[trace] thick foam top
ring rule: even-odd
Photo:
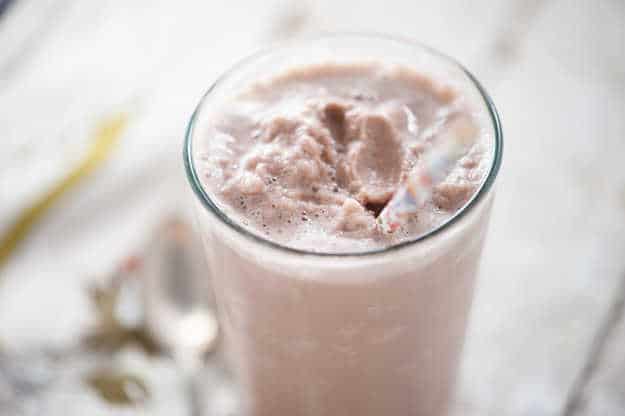
[[[225,213],[255,233],[285,246],[317,252],[356,252],[386,247],[424,234],[446,221],[471,198],[483,181],[491,162],[492,146],[478,110],[473,108],[463,94],[442,80],[435,80],[406,67],[388,66],[378,63],[333,64],[329,63],[297,68],[245,87],[217,113],[203,115],[206,127],[195,134],[194,159],[203,186]],[[432,197],[415,216],[394,234],[382,233],[376,225],[375,217],[403,180],[420,161],[423,154],[437,145],[437,140],[449,120],[459,114],[473,118],[480,133],[474,143],[446,174],[444,181],[436,186]]]

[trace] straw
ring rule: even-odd
[[[398,189],[378,217],[377,222],[383,232],[393,233],[409,218],[414,216],[417,212],[432,196],[433,188],[444,180],[449,170],[466,152],[477,136],[478,128],[468,115],[454,115],[444,126],[437,145],[424,154],[422,163],[411,172],[406,180]]]

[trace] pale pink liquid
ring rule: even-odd
[[[304,259],[255,247],[233,235],[206,212],[202,213],[208,257],[219,307],[221,324],[244,402],[244,416],[306,415],[325,416],[359,415],[364,416],[396,415],[437,416],[446,414],[462,347],[480,254],[489,214],[490,200],[483,200],[455,230],[401,253],[390,253],[372,261],[364,259]]]

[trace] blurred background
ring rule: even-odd
[[[0,415],[186,415],[189,405],[180,391],[181,380],[176,365],[153,346],[133,319],[132,302],[122,312],[111,313],[131,285],[133,271],[168,223],[193,223],[190,194],[183,171],[181,149],[186,124],[196,103],[214,79],[238,59],[271,42],[328,31],[373,31],[410,37],[454,56],[480,79],[491,94],[502,116],[505,140],[504,160],[473,312],[455,406],[456,416],[625,415],[625,166],[625,2],[621,0],[447,0],[429,1],[295,0],[174,2],[156,1],[0,0],[0,321]],[[207,392],[219,390],[222,369],[213,357],[202,375]]]

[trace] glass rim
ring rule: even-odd
[[[436,50],[411,39],[388,35],[360,33],[338,33],[297,39],[293,41],[282,42],[260,50],[240,60],[219,76],[203,95],[192,114],[186,129],[183,147],[183,159],[187,178],[195,194],[205,208],[232,230],[255,243],[289,254],[329,258],[369,257],[401,251],[439,235],[450,228],[467,214],[488,194],[494,183],[501,166],[503,151],[503,133],[499,114],[490,96],[474,75],[455,59]],[[246,228],[224,213],[211,198],[202,185],[195,167],[192,148],[193,142],[193,133],[197,118],[203,105],[210,96],[212,91],[232,74],[245,65],[274,51],[301,43],[337,38],[349,38],[349,37],[397,42],[419,48],[445,61],[461,70],[478,91],[486,108],[494,130],[494,145],[493,156],[488,173],[477,190],[470,199],[449,218],[429,231],[407,240],[386,247],[354,252],[318,252],[290,247],[268,239]]]

